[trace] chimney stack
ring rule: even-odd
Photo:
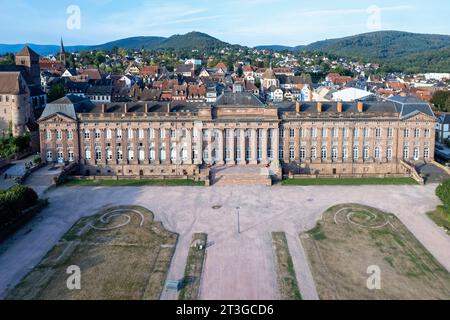
[[[358,102],[357,107],[359,113],[362,113],[364,110],[364,106],[363,102]]]
[[[301,106],[299,101],[297,101],[296,104],[296,113],[300,113],[301,109]]]
[[[128,113],[128,105],[126,102],[124,105],[124,113]]]
[[[337,105],[337,111],[338,113],[342,113],[343,111],[343,106],[342,102],[338,102]]]
[[[323,103],[319,102],[317,104],[317,111],[318,113],[322,113],[322,104]]]
[[[106,113],[106,104],[102,104],[101,112],[104,113]]]

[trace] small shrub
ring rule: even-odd
[[[449,180],[445,180],[441,185],[440,184],[436,190],[436,194],[440,199],[443,202],[445,210],[448,212],[446,213],[450,213],[450,179],[447,179]]]
[[[36,165],[37,165],[41,164],[42,160],[43,159],[39,156],[35,156],[33,159],[33,163]]]

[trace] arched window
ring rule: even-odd
[[[375,159],[380,160],[381,160],[381,149],[380,147],[376,147],[375,150],[375,154],[374,152]]]
[[[355,160],[355,161],[359,159],[359,151],[358,147],[354,147],[353,150],[353,160]]]
[[[108,149],[106,150],[107,160],[112,160],[113,154],[112,155],[112,150],[110,149]]]
[[[290,147],[289,152],[291,162],[292,161],[295,159],[295,151],[294,147]]]
[[[322,160],[326,160],[327,158],[327,151],[326,147],[322,147],[321,152],[321,158]]]
[[[338,151],[336,147],[333,147],[332,150],[332,160],[335,160],[333,161],[337,160],[338,156]]]
[[[175,161],[177,157],[176,148],[171,148],[170,152],[170,156],[172,161]]]
[[[316,148],[312,148],[311,151],[311,159],[314,160],[317,158],[317,153]]]
[[[392,160],[393,156],[392,147],[388,147],[387,150],[386,155],[388,160]]]
[[[155,153],[155,149],[153,148],[151,148],[150,151],[150,160],[153,161],[154,161],[156,157]]]
[[[303,160],[306,158],[306,152],[305,148],[301,148],[300,151],[300,159]]]
[[[165,147],[164,147],[160,149],[160,161],[165,161],[166,159],[166,151]]]
[[[408,160],[409,158],[409,149],[408,147],[404,147],[403,152],[403,158],[404,160]]]
[[[139,159],[140,161],[144,161],[145,159],[145,151],[142,149],[140,149],[139,152]]]
[[[429,160],[430,156],[430,153],[429,148],[425,148],[424,151],[424,158],[425,160]]]
[[[363,152],[363,158],[366,162],[369,158],[369,147],[364,147]]]
[[[95,152],[95,159],[98,161],[102,159],[102,154],[100,149],[96,149]]]
[[[414,161],[418,161],[420,157],[419,149],[417,146],[415,149],[414,147],[413,156]]]

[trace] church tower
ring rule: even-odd
[[[60,57],[60,61],[64,66],[65,68],[66,64],[66,54],[63,42],[63,40],[61,37]]]

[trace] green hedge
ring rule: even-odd
[[[28,187],[20,185],[14,185],[11,189],[4,191],[0,191],[0,229],[20,218],[23,211],[37,204],[38,200],[38,196],[34,190]]]
[[[440,198],[444,205],[444,207],[448,214],[450,211],[450,179],[447,179],[449,180],[445,180],[441,185],[440,184],[436,190],[436,195]]]

